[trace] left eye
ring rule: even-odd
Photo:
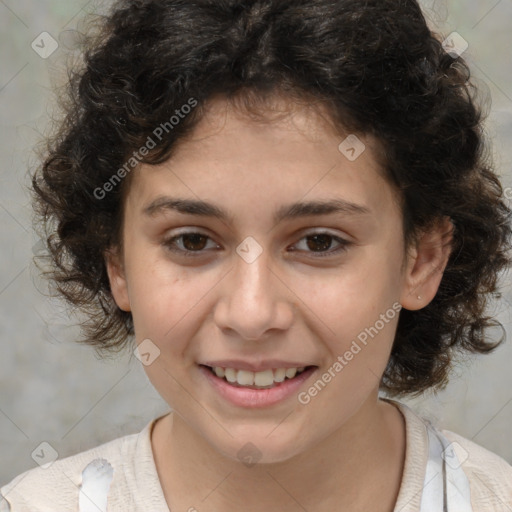
[[[351,242],[331,234],[324,232],[317,232],[305,236],[299,241],[306,240],[306,245],[310,250],[305,252],[315,253],[315,257],[326,257],[344,251],[351,243]],[[164,245],[171,251],[176,253],[180,253],[185,256],[199,256],[203,253],[208,240],[213,241],[209,236],[199,232],[187,232],[172,237],[164,241]],[[326,251],[332,244],[333,240],[339,244],[338,248],[330,251]],[[293,253],[297,249],[292,249]],[[176,246],[182,245],[181,248]],[[217,248],[219,246],[214,243]]]
[[[315,257],[324,257],[339,253],[345,250],[351,243],[351,242],[331,234],[323,232],[317,232],[305,236],[301,240],[306,240],[306,246],[312,251],[305,251],[308,252],[316,253]],[[334,250],[326,251],[323,249],[328,249],[332,244],[333,240],[339,244],[338,248]]]

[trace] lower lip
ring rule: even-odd
[[[224,378],[220,378],[213,374],[211,370],[203,366],[199,366],[200,370],[214,388],[226,399],[235,405],[240,407],[257,408],[268,407],[284,400],[297,393],[302,384],[314,373],[317,367],[311,367],[307,369],[293,379],[287,379],[271,388],[265,389],[254,389],[234,386],[227,382]]]

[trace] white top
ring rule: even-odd
[[[69,457],[55,460],[48,468],[36,467],[17,476],[9,483],[0,488],[0,512],[60,512],[64,511],[85,512],[129,512],[169,512],[159,480],[151,448],[151,433],[157,417],[146,425],[140,433],[125,436]],[[512,512],[512,467],[502,458],[467,439],[447,430],[438,430],[404,404],[388,399],[384,399],[396,406],[404,416],[406,428],[406,456],[401,485],[394,512]]]

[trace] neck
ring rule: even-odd
[[[367,510],[393,512],[401,481],[405,451],[405,424],[402,416],[396,407],[372,396],[343,426],[311,448],[283,462],[263,464],[247,465],[223,456],[174,412],[159,420],[154,426],[152,440],[155,462],[166,500],[171,510],[191,510],[229,512],[242,509],[249,509],[255,512],[274,510],[290,511],[303,510],[319,512],[335,510]]]

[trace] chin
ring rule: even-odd
[[[252,467],[256,464],[269,464],[285,462],[302,453],[304,449],[302,445],[298,445],[297,440],[290,438],[287,440],[282,437],[271,439],[260,429],[253,434],[247,432],[243,435],[232,437],[228,436],[222,440],[214,439],[210,439],[211,446],[219,453],[223,456],[233,461],[240,462],[248,467]]]

